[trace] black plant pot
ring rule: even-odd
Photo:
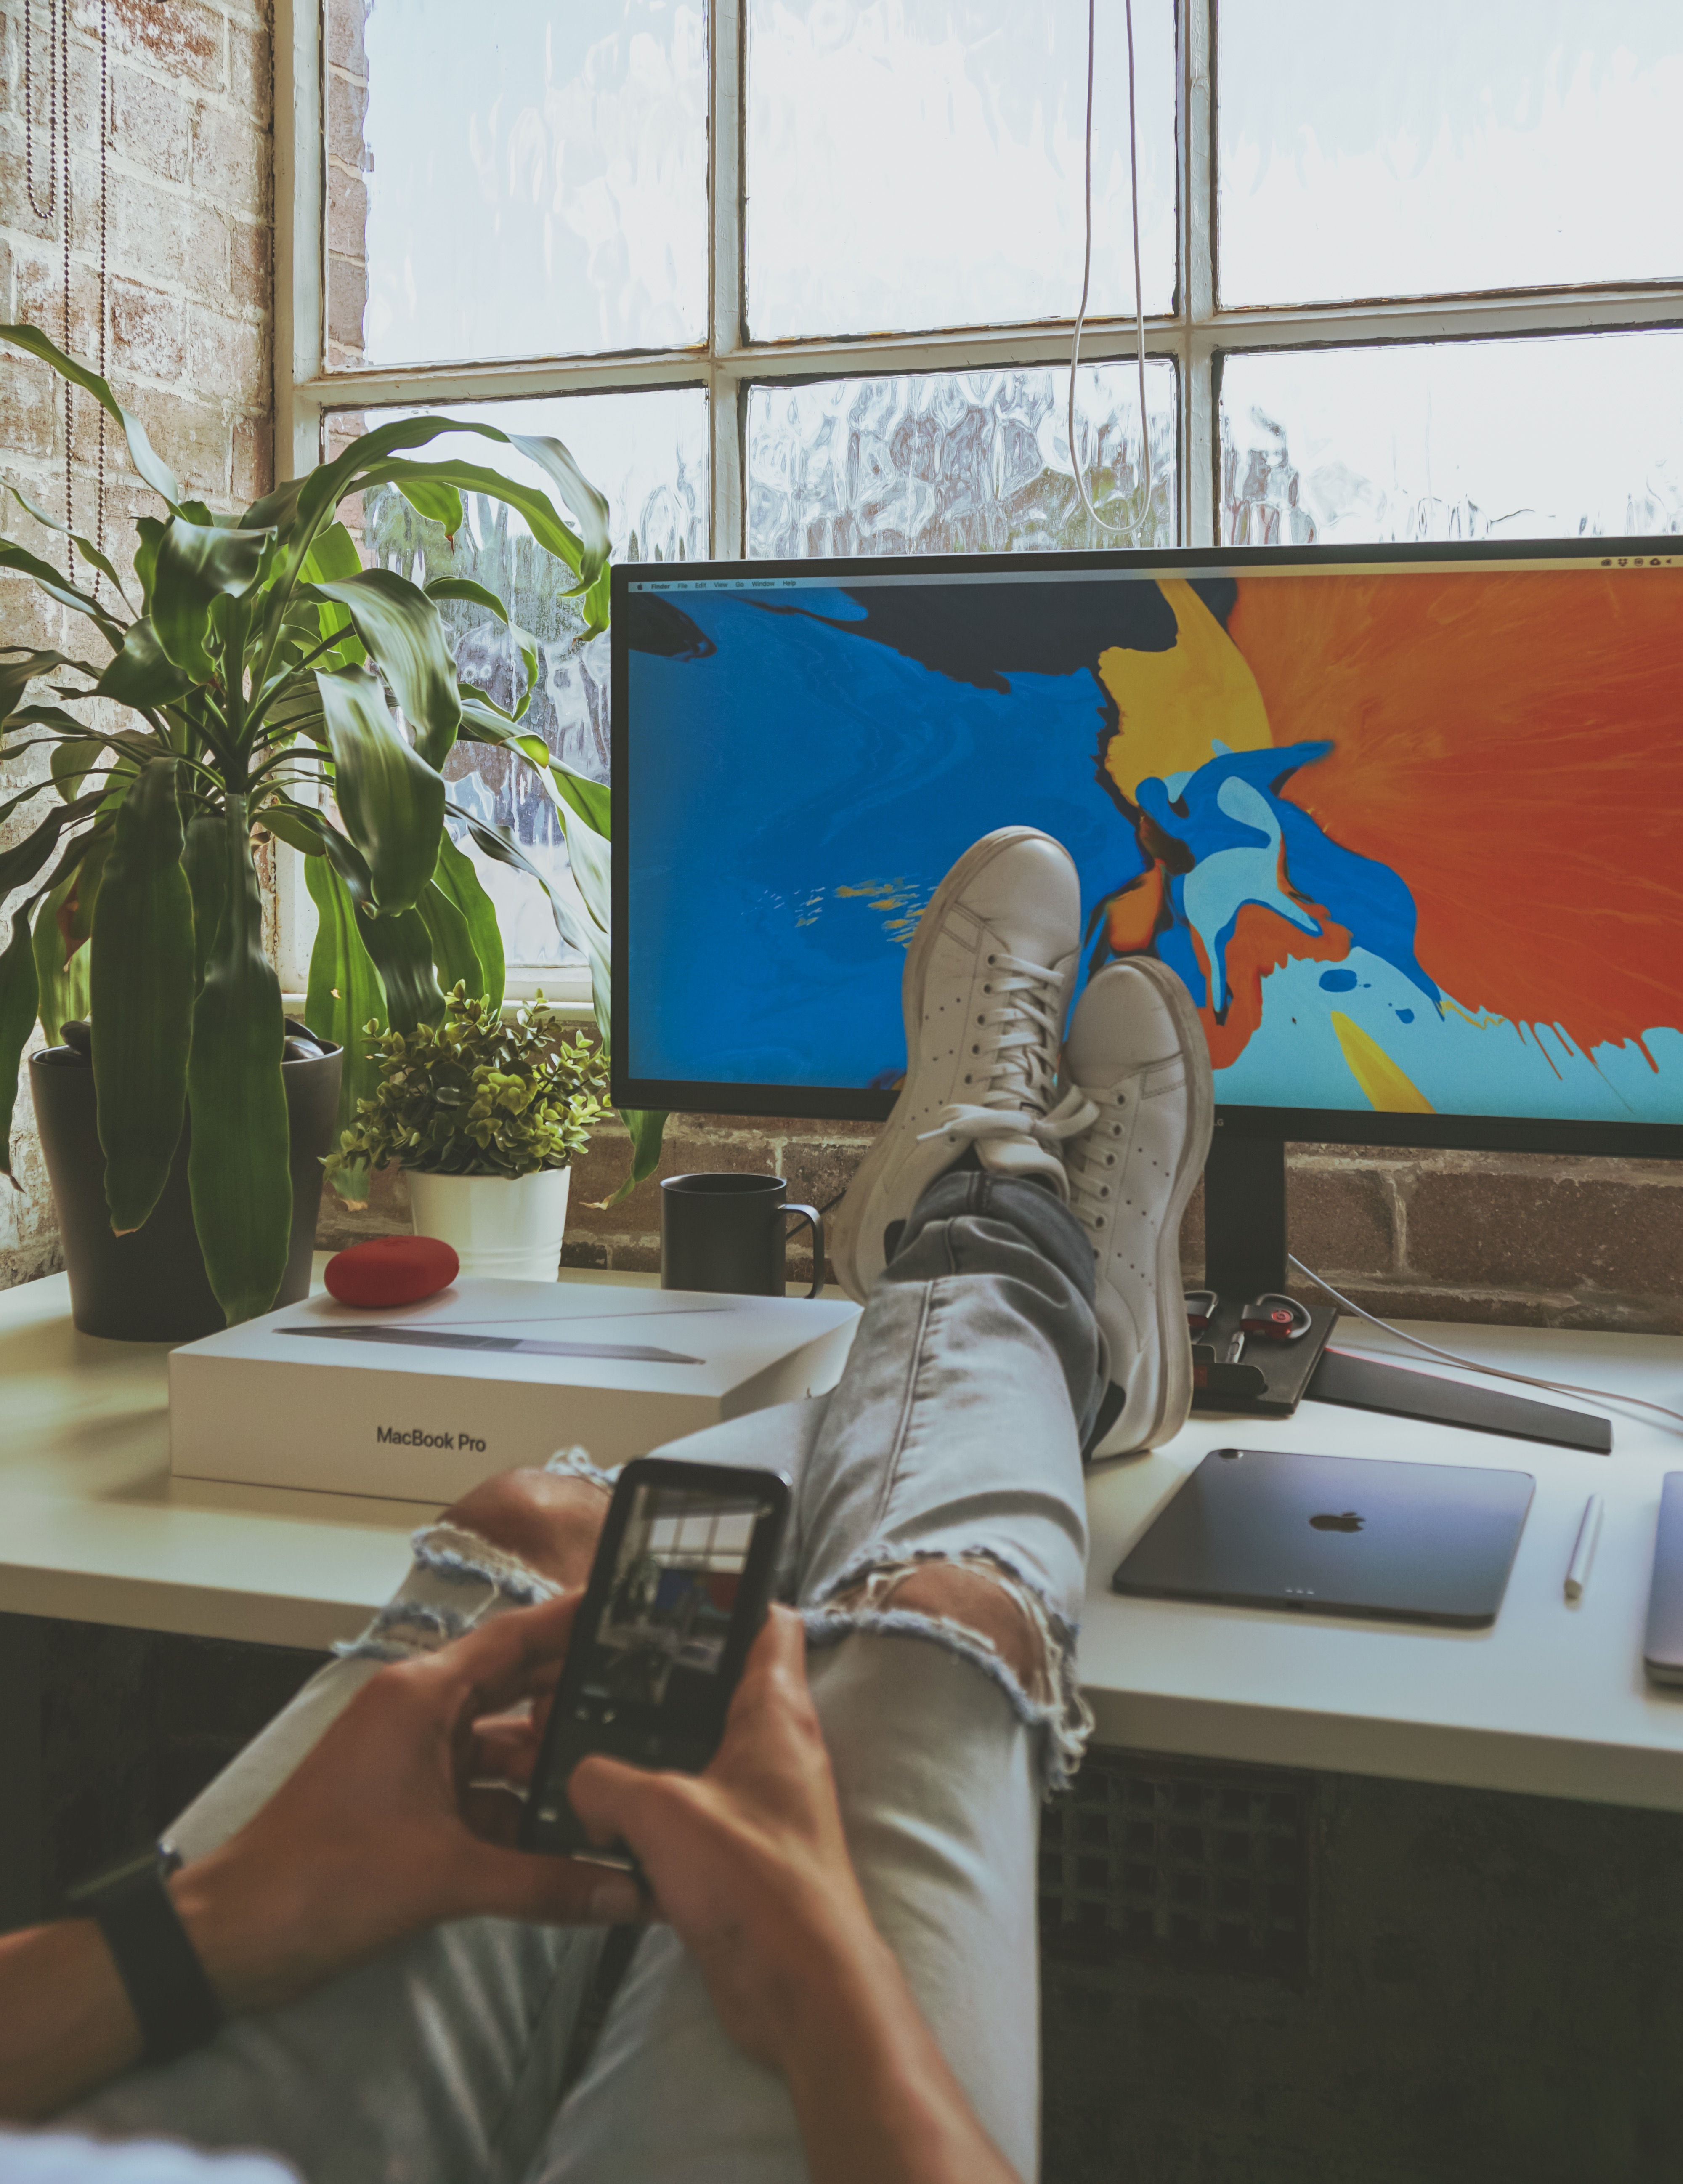
[[[28,1064],[34,1107],[64,1242],[75,1328],[85,1334],[115,1340],[181,1342],[220,1330],[226,1320],[209,1284],[192,1219],[187,1175],[190,1125],[184,1127],[167,1183],[154,1211],[141,1228],[120,1238],[113,1234],[104,1194],[104,1158],[97,1132],[94,1075],[83,1053],[63,1045],[33,1053]],[[331,1149],[341,1077],[342,1050],[333,1045],[327,1051],[281,1062],[289,1117],[293,1217],[287,1272],[275,1301],[276,1306],[301,1301],[308,1293],[321,1185],[321,1161]]]

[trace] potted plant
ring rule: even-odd
[[[456,1250],[464,1274],[553,1281],[557,1278],[573,1159],[588,1143],[590,1128],[605,1115],[606,1073],[598,1050],[579,1032],[569,1044],[540,1015],[542,995],[507,1022],[488,1000],[470,998],[460,983],[448,999],[443,1022],[378,1037],[379,1084],[326,1163],[329,1174],[396,1164],[407,1172],[415,1232],[446,1240]]]
[[[437,602],[466,599],[508,621],[502,601],[468,578],[443,577],[421,588],[391,570],[365,567],[336,510],[345,497],[386,482],[454,535],[465,488],[515,507],[583,606],[588,630],[606,626],[608,587],[607,508],[559,442],[452,418],[415,418],[382,426],[233,518],[188,498],[105,382],[25,325],[0,333],[90,393],[123,426],[133,466],[164,503],[160,516],[141,518],[128,578],[84,538],[70,545],[95,576],[92,590],[17,545],[0,542],[0,561],[91,625],[113,655],[103,666],[53,650],[0,646],[0,764],[48,745],[50,777],[0,793],[0,819],[38,796],[53,799],[30,834],[0,855],[0,898],[24,890],[0,939],[0,1173],[9,1173],[9,1127],[19,1057],[38,1013],[52,1032],[84,949],[103,1195],[118,1237],[144,1236],[178,1166],[218,1321],[266,1311],[283,1292],[294,1235],[281,991],[261,947],[261,903],[253,845],[271,833],[302,852],[320,918],[305,1022],[323,1045],[343,1048],[337,1117],[342,1130],[371,1089],[378,1065],[364,1027],[376,1019],[406,1037],[443,1018],[446,983],[500,999],[501,949],[491,902],[444,823],[452,811],[482,852],[543,879],[508,834],[453,805],[441,769],[458,738],[500,745],[534,770],[554,802],[584,911],[550,895],[563,935],[588,956],[605,1038],[608,988],[607,790],[569,772],[521,725],[524,701],[505,711],[457,676]],[[512,444],[547,476],[580,526],[571,529],[548,494],[465,460],[415,462],[404,454],[447,432]],[[630,1114],[636,1179],[654,1167],[663,1117]],[[52,1100],[53,1071],[31,1070],[37,1100]],[[207,1332],[185,1308],[168,1334]],[[25,500],[38,522],[65,528]]]

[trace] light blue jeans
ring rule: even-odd
[[[1073,1661],[1087,1552],[1081,1451],[1101,1392],[1089,1248],[1073,1217],[1040,1185],[956,1170],[926,1193],[863,1314],[845,1373],[829,1396],[758,1413],[688,1438],[661,1454],[785,1471],[796,1490],[783,1588],[805,1612],[811,1685],[839,1785],[850,1847],[872,1914],[983,2124],[1025,2179],[1037,2171],[1039,2088],[1035,1870],[1038,1803],[1078,1760],[1089,1724]],[[315,2184],[635,2183],[795,2184],[806,2167],[783,2081],[732,2047],[686,1954],[664,1927],[644,1935],[583,2074],[563,2098],[566,2064],[604,1945],[601,1934],[471,1920],[438,1929],[270,2015],[231,2022],[209,2047],[172,2065],[118,2080],[64,2120],[104,2133],[176,2135],[199,2147],[270,2148]],[[186,1856],[202,1855],[261,1803],[379,1663],[549,1591],[543,1580],[470,1538],[434,1529],[418,1536],[415,1570],[363,1643],[324,1671],[183,1818],[173,1835]],[[956,1559],[998,1576],[1043,1635],[1045,1672],[1026,1689],[989,1645],[961,1627],[894,1607],[894,1580],[929,1557]]]

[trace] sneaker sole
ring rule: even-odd
[[[902,1011],[909,1073],[922,1016],[924,982],[935,936],[950,905],[981,868],[1004,847],[1028,839],[1053,840],[1041,830],[1019,825],[995,831],[972,845],[948,872],[923,912],[910,946],[902,989]],[[867,1205],[899,1149],[892,1110],[856,1173],[838,1212],[831,1238],[830,1256],[839,1283],[855,1301],[863,1301],[878,1268],[865,1275],[860,1268],[863,1224]]]
[[[1178,1434],[1190,1414],[1193,1390],[1190,1344],[1187,1330],[1179,1258],[1180,1223],[1207,1160],[1213,1131],[1213,1095],[1210,1072],[1207,1067],[1190,1071],[1190,1124],[1167,1203],[1159,1236],[1156,1275],[1159,1347],[1164,1369],[1157,1413],[1144,1439],[1131,1440],[1128,1447],[1108,1448],[1102,1440],[1090,1452],[1090,1458],[1143,1451],[1174,1435],[1163,1431],[1172,1416]],[[1174,972],[1154,957],[1128,959],[1153,983],[1173,1019],[1183,1050],[1190,1055],[1207,1054],[1203,1027],[1184,984]]]

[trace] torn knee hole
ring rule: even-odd
[[[928,1617],[933,1623],[953,1626],[995,1654],[1032,1701],[1044,1704],[1050,1696],[1054,1679],[1050,1663],[1054,1641],[1044,1607],[1032,1591],[984,1556],[918,1558],[879,1567],[832,1598],[826,1607],[839,1613],[879,1613],[889,1609]]]

